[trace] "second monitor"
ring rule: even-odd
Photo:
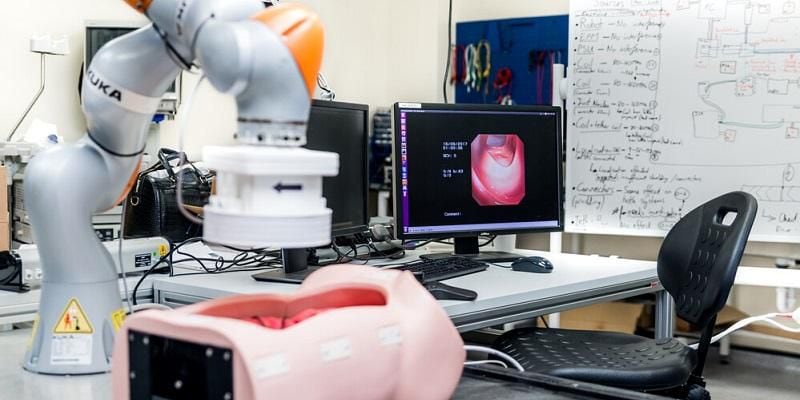
[[[510,253],[479,252],[478,236],[483,233],[500,234],[559,231],[563,229],[563,199],[561,121],[561,109],[557,107],[524,106],[462,105],[399,103],[394,106],[394,178],[396,233],[398,238],[409,240],[420,239],[455,238],[454,253],[437,256],[464,255],[491,262],[511,261],[521,257]]]
[[[367,105],[328,101],[314,100],[310,112],[307,131],[307,149],[339,153],[340,168],[337,176],[323,178],[323,194],[326,199],[328,207],[332,209],[332,240],[343,236],[365,232],[368,228],[368,175],[367,166],[368,116],[369,110]],[[255,280],[262,281],[299,283],[315,269],[308,267],[308,257],[311,249],[292,249],[282,251],[284,270],[260,272],[252,276]]]

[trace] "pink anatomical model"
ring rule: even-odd
[[[479,134],[471,144],[471,167],[472,195],[479,205],[484,206],[509,205],[518,205],[525,196],[525,167],[524,144],[516,134]]]

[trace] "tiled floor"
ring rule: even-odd
[[[714,400],[754,399],[759,400],[800,400],[800,358],[779,356],[734,349],[732,353],[732,364],[722,366],[718,361],[716,349],[712,349],[706,372],[709,383],[708,387]],[[110,375],[103,375],[72,377],[60,377],[36,375],[22,371],[20,364],[23,357],[30,330],[24,329],[0,333],[0,398],[19,400],[44,400],[48,399],[69,400],[104,400],[112,398],[111,392]]]

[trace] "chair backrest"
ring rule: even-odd
[[[731,192],[710,201],[693,210],[677,222],[667,235],[660,249],[657,263],[658,275],[662,284],[675,300],[677,315],[690,323],[704,327],[709,323],[724,306],[729,294],[757,212],[757,200],[751,195],[744,192]]]

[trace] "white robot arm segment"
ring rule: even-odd
[[[297,4],[264,9],[258,0],[125,0],[132,6],[149,17],[153,24],[109,43],[95,56],[84,78],[83,109],[86,116],[88,132],[78,143],[53,149],[39,154],[30,162],[25,179],[25,199],[39,251],[44,275],[38,327],[23,364],[26,369],[36,372],[54,374],[78,374],[109,371],[114,334],[119,328],[118,316],[122,309],[116,271],[110,255],[94,234],[91,224],[91,214],[114,207],[125,195],[137,172],[148,126],[162,96],[181,69],[187,69],[197,62],[217,89],[236,96],[239,109],[239,136],[241,142],[250,144],[299,146],[305,143],[305,129],[310,103],[309,95],[321,61],[322,35],[317,19]],[[75,315],[75,303],[88,321],[77,331],[61,332],[59,322],[68,309]],[[65,348],[82,348],[82,354],[63,354]]]

